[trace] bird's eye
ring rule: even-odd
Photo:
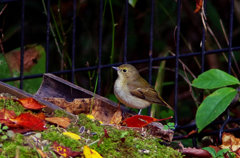
[[[127,70],[125,69],[123,69],[123,72],[127,72]]]

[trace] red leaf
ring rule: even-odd
[[[17,125],[26,129],[41,131],[47,129],[45,126],[45,121],[38,116],[30,113],[23,113],[21,114],[17,117],[13,119],[11,119],[9,120],[13,122]]]
[[[64,157],[70,157],[71,156],[72,157],[77,156],[81,154],[81,152],[77,152],[73,151],[69,148],[64,146],[59,145],[58,143],[54,142],[52,146],[55,152]]]
[[[194,13],[195,13],[199,12],[202,7],[203,3],[203,0],[196,0],[196,7],[194,11]]]
[[[5,120],[13,118],[17,117],[16,116],[15,112],[12,110],[5,109],[1,109],[0,112],[0,120],[4,119]]]
[[[159,121],[159,119],[153,118],[149,116],[141,115],[136,115],[134,116],[126,119],[122,122],[126,123],[127,127],[143,127],[147,125],[152,122]]]
[[[10,120],[11,119],[15,118],[16,116],[15,112],[11,110],[5,109],[1,109],[0,112],[0,123],[4,123],[5,125],[10,127],[15,126]]]
[[[46,106],[39,103],[34,99],[32,98],[22,98],[24,99],[20,99],[18,100],[22,106],[28,109],[37,110],[39,110],[46,107]]]

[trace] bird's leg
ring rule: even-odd
[[[141,114],[142,109],[140,109],[138,113],[138,115],[142,115]]]

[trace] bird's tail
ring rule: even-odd
[[[163,105],[172,110],[175,110],[166,102],[165,102],[161,96],[158,97],[160,98],[162,105]]]

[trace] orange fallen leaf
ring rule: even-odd
[[[81,154],[81,152],[72,151],[70,148],[63,146],[59,145],[58,143],[54,142],[52,146],[55,152],[64,157],[71,157],[69,156],[73,157],[77,156]]]
[[[16,116],[15,112],[12,110],[5,109],[1,109],[0,112],[0,120],[5,119],[5,120],[13,118],[17,117]]]
[[[10,120],[11,119],[15,118],[16,116],[15,112],[11,110],[5,109],[1,109],[0,112],[0,123],[4,123],[5,125],[10,127],[15,126]]]
[[[39,102],[32,98],[23,98],[18,100],[22,106],[28,109],[37,110],[39,110],[46,107],[46,106],[39,103]]]
[[[194,11],[194,13],[195,13],[199,12],[202,7],[203,3],[203,0],[196,0],[196,7]]]
[[[64,128],[67,128],[70,124],[70,119],[68,118],[55,117],[51,117],[49,118],[45,118],[45,120],[51,123],[56,124]]]
[[[17,118],[11,119],[9,120],[13,122],[17,125],[26,129],[33,130],[41,131],[47,129],[45,126],[45,121],[37,116],[37,115],[32,114],[28,112],[29,113],[23,113],[16,117]]]

